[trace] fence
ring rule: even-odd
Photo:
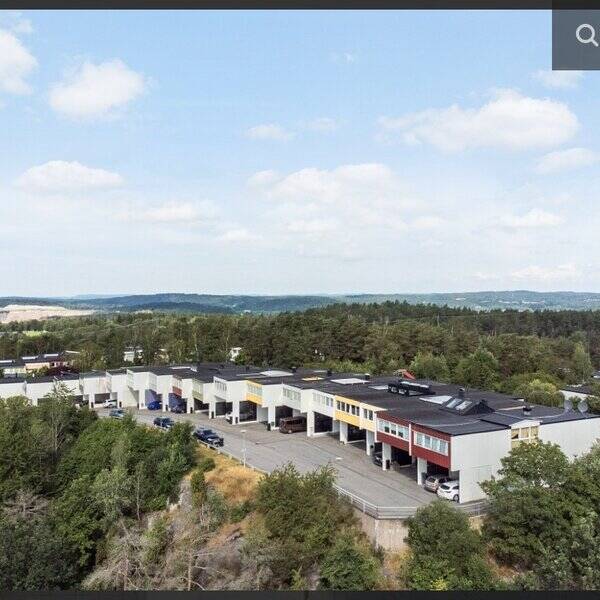
[[[333,485],[336,492],[353,506],[369,516],[379,520],[402,520],[414,516],[419,507],[415,506],[403,507],[391,506],[393,507],[378,506],[335,484]],[[457,505],[458,509],[463,511],[471,516],[477,516],[482,515],[485,511],[485,501],[480,501],[462,505]],[[219,447],[214,449],[219,453],[227,456],[237,462],[241,462],[239,457]],[[247,462],[246,467],[263,474],[269,474],[265,470],[258,468]]]

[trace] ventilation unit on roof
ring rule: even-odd
[[[431,386],[426,384],[421,384],[413,381],[407,380],[399,380],[398,385],[399,389],[406,395],[410,395],[410,392],[414,392],[419,394],[430,395],[434,395],[435,393],[431,388]]]
[[[563,403],[563,409],[565,413],[571,411],[573,408],[573,403],[571,399],[570,398],[566,398]]]
[[[584,399],[578,403],[578,404],[577,408],[580,413],[582,413],[582,414],[587,412],[589,408],[587,401]]]
[[[530,405],[526,404],[527,405],[523,406],[523,415],[526,416],[531,416],[532,412],[532,408]]]

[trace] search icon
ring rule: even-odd
[[[595,47],[599,47],[599,45],[595,38],[596,38],[596,34],[595,30],[593,26],[589,24],[582,24],[577,27],[575,35],[578,41],[583,44],[587,44],[592,43]],[[589,35],[585,37],[582,34],[582,32],[589,32]]]

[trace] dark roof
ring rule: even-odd
[[[68,380],[79,380],[79,374],[65,374],[58,376],[46,376],[30,377],[26,378],[27,384],[43,383],[47,383],[56,381],[58,382]]]
[[[589,395],[593,395],[594,391],[591,386],[585,385],[574,385],[570,386],[561,386],[559,390],[564,391]]]
[[[460,386],[420,380],[416,383],[428,385],[430,393],[390,394],[398,399],[398,405],[390,410],[389,403],[381,407],[386,409],[377,413],[382,418],[399,419],[451,435],[460,435],[505,429],[518,422],[525,420],[536,420],[544,424],[600,417],[597,415],[559,408],[526,404],[522,399],[493,392],[471,389],[461,391]],[[368,401],[376,406],[381,402],[380,397],[374,397]],[[353,390],[347,397],[353,398],[356,394]],[[526,406],[528,411],[524,412]]]
[[[120,367],[122,368],[112,369],[107,371],[108,374],[115,375],[122,374],[126,374],[127,370],[128,370],[127,367]]]
[[[0,369],[13,367],[18,366],[24,366],[24,362],[19,358],[15,358],[17,359],[0,359]]]
[[[23,383],[25,380],[25,378],[19,377],[3,377],[5,378],[0,378],[0,384]]]
[[[68,359],[62,351],[58,353],[50,353],[42,354],[34,356],[25,356],[21,357],[22,361],[27,364],[39,363],[43,363],[57,361],[64,361]]]
[[[95,370],[97,371],[92,371],[80,373],[79,377],[84,379],[88,378],[92,378],[103,377],[106,375],[106,371]]]

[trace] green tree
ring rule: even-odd
[[[426,379],[437,381],[447,381],[449,378],[449,369],[445,356],[437,356],[430,352],[418,352],[412,362],[410,363],[409,370],[414,373],[416,377]]]
[[[455,370],[454,379],[457,383],[467,386],[483,389],[494,389],[499,381],[499,365],[497,360],[492,353],[484,349],[480,348],[468,356],[460,360]]]
[[[358,591],[366,591],[375,589],[380,577],[380,565],[369,549],[358,543],[350,533],[346,532],[339,535],[334,544],[325,555],[321,564],[320,573],[320,587],[324,589]]]
[[[589,354],[588,354],[582,342],[577,342],[574,347],[573,353],[571,359],[573,376],[576,383],[586,383],[589,379],[594,371]]]
[[[535,404],[539,404],[547,406],[561,406],[564,401],[563,395],[553,383],[543,381],[539,379],[534,379],[529,382],[521,385],[515,390],[515,394],[523,398],[527,401]]]

